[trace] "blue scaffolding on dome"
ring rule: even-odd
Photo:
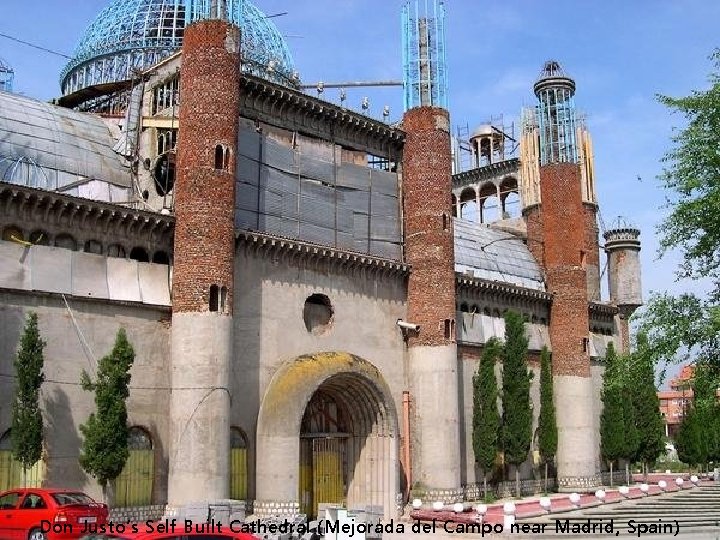
[[[88,87],[129,80],[161,61],[176,53],[181,48],[185,27],[192,21],[211,17],[211,7],[221,6],[231,21],[241,27],[242,71],[288,86],[296,86],[299,82],[290,51],[278,28],[255,6],[247,0],[113,0],[89,26],[80,41],[71,60],[62,71],[60,80],[63,95],[68,95]]]
[[[448,80],[446,59],[445,6],[441,0],[407,0],[402,11],[402,37],[404,84],[404,105],[406,111],[414,107],[425,106],[448,108]]]
[[[0,91],[9,92],[13,91],[14,76],[14,72],[13,68],[0,58]]]

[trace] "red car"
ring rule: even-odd
[[[190,533],[178,532],[174,533],[144,532],[138,532],[140,533],[108,534],[89,535],[82,540],[258,540],[258,538],[250,534],[244,533],[221,532],[209,533]]]
[[[86,524],[103,524],[107,522],[108,512],[107,505],[96,502],[84,493],[73,490],[60,489],[23,488],[0,493],[0,540],[46,540],[79,538],[84,535]]]

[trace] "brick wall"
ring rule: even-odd
[[[453,228],[451,204],[451,158],[448,112],[440,108],[422,107],[407,111],[403,121],[403,129],[407,134],[403,158],[403,194],[406,259],[413,267],[408,284],[408,318],[410,322],[420,324],[422,329],[417,333],[410,333],[409,345],[440,345],[453,343],[455,339],[455,286]],[[450,321],[449,336],[445,330],[446,320]]]
[[[553,296],[550,320],[550,337],[553,349],[553,374],[590,377],[589,350],[587,341],[589,324],[587,282],[587,273],[582,263],[587,263],[587,240],[585,211],[582,199],[579,165],[575,164],[550,164],[540,168],[542,209],[541,217],[544,242],[544,253],[548,290]]]
[[[600,275],[599,232],[597,218],[597,205],[593,204],[583,203],[584,211],[585,233],[586,267],[587,275],[588,297],[591,301],[600,301]]]
[[[526,220],[527,232],[527,244],[528,248],[541,268],[544,268],[544,247],[541,212],[541,206],[537,204],[527,207],[524,211],[524,216]]]
[[[234,247],[235,162],[239,117],[239,29],[223,21],[209,20],[195,23],[185,30],[181,74],[182,99],[180,118],[175,206],[176,213],[173,290],[173,311],[178,312],[200,312],[209,310],[209,293],[211,285],[227,288],[226,312],[231,313],[232,307]],[[220,168],[216,169],[216,145],[221,145],[229,151],[226,159],[223,155]]]

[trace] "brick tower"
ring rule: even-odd
[[[598,444],[595,424],[589,352],[589,295],[588,265],[594,263],[596,255],[589,256],[588,250],[593,244],[592,235],[597,246],[597,229],[588,230],[594,214],[584,200],[583,176],[578,153],[578,135],[573,98],[575,90],[575,82],[566,76],[557,62],[551,60],[545,64],[542,75],[533,88],[539,101],[537,108],[540,162],[539,171],[540,204],[533,212],[535,235],[541,234],[542,259],[548,290],[553,296],[550,321],[550,337],[552,345],[554,382],[559,442],[557,456],[559,490],[588,490],[599,484],[596,467]]]
[[[186,27],[182,48],[180,125],[175,206],[176,215],[172,311],[172,393],[170,399],[169,504],[178,505],[199,499],[208,500],[227,498],[229,489],[229,414],[230,400],[228,385],[233,339],[235,158],[239,125],[240,30],[228,21],[224,1],[211,2],[210,12]]]
[[[403,159],[403,196],[407,263],[412,265],[408,286],[408,321],[420,325],[419,331],[408,334],[411,392],[414,405],[414,426],[413,477],[428,488],[435,498],[430,500],[457,498],[456,490],[460,485],[460,471],[457,374],[457,349],[455,337],[455,283],[453,226],[451,208],[451,157],[449,113],[441,108],[422,106],[410,110],[404,115],[403,128],[407,135]]]

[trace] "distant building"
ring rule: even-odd
[[[658,391],[658,397],[660,401],[660,408],[665,424],[665,433],[667,437],[674,438],[678,430],[687,406],[691,401],[693,397],[692,380],[694,376],[694,365],[684,365],[679,374],[670,381],[670,390]]]

